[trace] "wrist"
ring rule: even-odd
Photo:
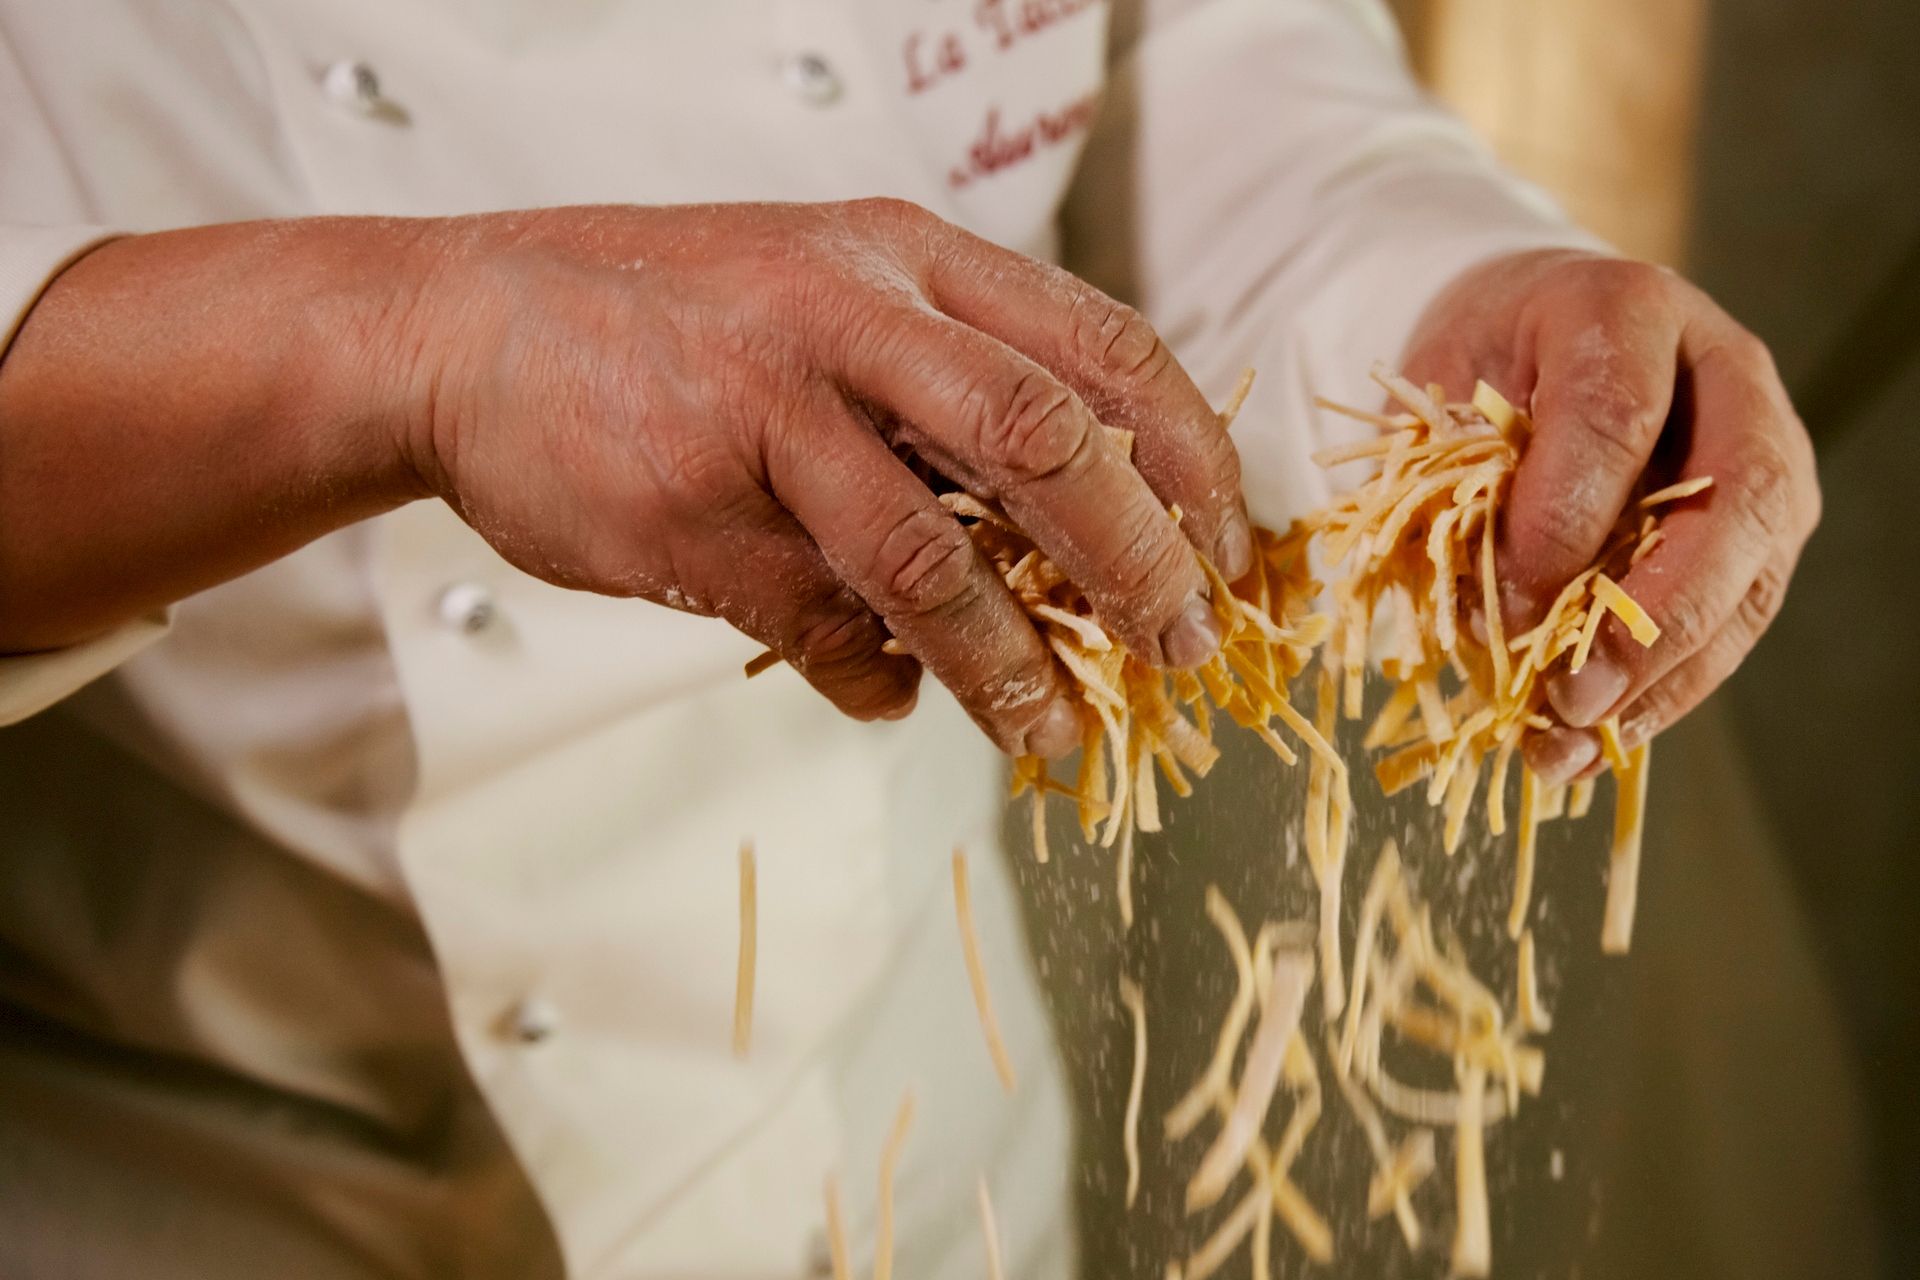
[[[281,357],[293,412],[310,420],[322,472],[335,477],[361,500],[381,510],[442,492],[430,443],[441,369],[440,329],[432,303],[442,262],[432,233],[439,219],[329,218],[297,222],[305,297],[295,294]]]

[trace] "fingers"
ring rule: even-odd
[[[714,610],[740,630],[779,653],[811,685],[845,713],[860,720],[904,718],[915,706],[920,669],[914,658],[887,654],[881,648],[890,633],[877,615],[837,577],[805,531],[772,501],[761,495],[765,508],[729,524],[726,543],[731,556],[721,572],[726,588],[713,592]]]
[[[1141,657],[1160,666],[1197,666],[1219,649],[1220,629],[1205,598],[1205,580],[1192,547],[1137,471],[1123,457],[1079,398],[1043,367],[994,338],[929,308],[898,307],[878,317],[842,352],[843,375],[852,394],[882,406],[902,423],[903,434],[922,455],[978,496],[997,500],[1045,553],[1088,595],[1103,623]]]
[[[888,629],[949,689],[998,746],[1012,754],[1063,755],[1077,745],[1080,728],[1060,676],[1038,632],[956,520],[852,411],[823,389],[822,404],[803,427],[769,441],[768,466],[774,493],[811,534],[834,572],[883,618]]]
[[[1735,672],[1778,613],[1794,559],[1783,555],[1768,565],[1746,590],[1733,616],[1709,640],[1652,683],[1621,712],[1620,739],[1627,751],[1653,738],[1698,706]],[[1591,776],[1603,768],[1598,733],[1588,728],[1557,727],[1528,737],[1524,749],[1529,764],[1545,781],[1555,784]]]
[[[1666,294],[1672,285],[1652,267],[1600,262],[1588,269],[1636,273],[1613,287],[1554,308],[1540,326],[1537,382],[1531,407],[1538,427],[1517,469],[1499,547],[1504,610],[1510,625],[1521,630],[1536,624],[1558,591],[1597,557],[1656,445],[1672,404],[1678,324]]]
[[[1135,433],[1132,461],[1163,505],[1182,507],[1184,534],[1232,580],[1252,567],[1252,539],[1241,493],[1238,455],[1220,419],[1160,337],[1140,314],[1063,270],[1001,248],[942,222],[929,239],[927,292],[935,307],[966,325],[996,337],[1054,373],[1102,423]]]
[[[1653,737],[1692,710],[1733,674],[1778,613],[1792,569],[1793,558],[1787,555],[1769,564],[1744,594],[1733,617],[1709,641],[1646,688],[1622,713],[1621,740],[1628,750]]]
[[[1777,608],[1797,554],[1812,529],[1817,502],[1801,496],[1812,492],[1811,459],[1802,431],[1770,379],[1758,376],[1751,347],[1733,344],[1710,348],[1691,364],[1690,447],[1681,467],[1681,477],[1713,476],[1713,487],[1668,509],[1662,523],[1665,539],[1620,584],[1661,627],[1661,636],[1650,648],[1633,641],[1616,618],[1603,625],[1592,657],[1580,673],[1562,673],[1549,680],[1548,694],[1556,711],[1568,725],[1588,726],[1636,700],[1656,682],[1719,638],[1731,622],[1750,648]]]
[[[1549,785],[1557,785],[1577,777],[1599,762],[1601,747],[1598,735],[1593,730],[1556,727],[1529,735],[1524,739],[1522,751],[1530,769]]]

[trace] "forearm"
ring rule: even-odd
[[[43,294],[0,361],[0,652],[32,651],[72,643],[272,560],[331,530],[399,505],[421,493],[397,443],[410,391],[406,340],[411,256],[418,225],[364,218],[212,226],[106,243],[63,272]]]

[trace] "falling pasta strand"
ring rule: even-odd
[[[1650,744],[1643,743],[1628,753],[1628,767],[1618,774],[1614,831],[1610,856],[1608,889],[1603,915],[1601,947],[1606,954],[1625,954],[1630,946],[1637,899]]]
[[[1310,1260],[1323,1265],[1330,1263],[1335,1255],[1332,1231],[1325,1218],[1290,1179],[1282,1177],[1272,1181],[1271,1192],[1273,1206]]]
[[[1462,1104],[1456,1138],[1457,1222],[1451,1257],[1452,1273],[1461,1277],[1487,1277],[1491,1268],[1491,1242],[1486,1184],[1481,1100],[1484,1095],[1485,1067],[1475,1063],[1464,1070],[1461,1092]]]
[[[1004,1090],[1010,1094],[1016,1090],[1016,1075],[992,1003],[972,910],[967,859],[963,849],[955,848],[951,861],[954,898],[965,964],[979,1021],[996,1073]]]
[[[1518,945],[1516,992],[1516,1019],[1525,1031],[1537,1034],[1544,1034],[1551,1030],[1551,1019],[1543,1005],[1539,994],[1534,939],[1530,929],[1521,934]]]
[[[1253,1229],[1256,1221],[1271,1200],[1271,1190],[1263,1185],[1255,1185],[1236,1206],[1203,1244],[1188,1257],[1184,1269],[1187,1280],[1206,1280],[1230,1258]]]
[[[824,1190],[827,1238],[834,1280],[853,1280],[838,1179],[830,1172],[825,1179]]]
[[[1141,1182],[1141,1161],[1138,1134],[1147,1062],[1147,1023],[1144,994],[1140,986],[1123,974],[1119,980],[1120,999],[1131,1015],[1133,1034],[1133,1061],[1123,1121],[1123,1150],[1127,1168],[1126,1206],[1130,1211],[1135,1205]]]
[[[1240,1088],[1215,1139],[1206,1152],[1186,1191],[1188,1212],[1213,1204],[1222,1194],[1257,1137],[1280,1081],[1286,1047],[1299,1025],[1307,991],[1313,976],[1313,964],[1305,955],[1294,955],[1277,962],[1256,1035],[1249,1049]]]
[[[1235,993],[1217,1036],[1214,1055],[1192,1089],[1167,1113],[1163,1125],[1168,1139],[1177,1141],[1190,1133],[1216,1101],[1229,1093],[1233,1061],[1241,1036],[1251,1016],[1255,998],[1254,975],[1251,953],[1242,924],[1217,886],[1209,885],[1206,894],[1206,911],[1226,945],[1235,967],[1237,982]]]
[[[977,1180],[977,1199],[986,1256],[988,1280],[1005,1280],[1005,1275],[998,1227],[986,1177],[983,1173]]]
[[[739,897],[739,940],[733,1024],[732,1051],[735,1057],[743,1058],[748,1054],[751,1040],[756,974],[757,924],[757,862],[752,841],[742,841],[738,855]]]
[[[915,1102],[912,1092],[908,1091],[903,1096],[881,1155],[879,1181],[879,1192],[873,1276],[875,1280],[891,1280],[893,1261],[895,1225],[895,1183],[897,1164],[914,1116]]]

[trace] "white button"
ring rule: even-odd
[[[382,101],[378,77],[372,68],[365,63],[351,60],[342,60],[330,64],[323,73],[322,87],[327,97],[337,105],[372,115]]]
[[[366,63],[355,60],[341,60],[328,65],[321,74],[321,88],[326,97],[337,107],[386,123],[404,125],[409,122],[409,115],[403,107],[384,95],[376,72]]]
[[[491,592],[481,584],[469,582],[452,584],[441,593],[435,610],[444,625],[468,634],[477,634],[490,626],[497,618],[497,606]]]
[[[558,1032],[560,1022],[559,1011],[552,1003],[538,996],[531,996],[518,1003],[510,1012],[508,1026],[513,1037],[521,1043],[530,1045],[545,1042]]]
[[[808,52],[795,55],[786,62],[784,75],[787,85],[795,94],[813,105],[824,106],[837,101],[841,95],[843,88],[840,78],[829,62],[820,54]]]

